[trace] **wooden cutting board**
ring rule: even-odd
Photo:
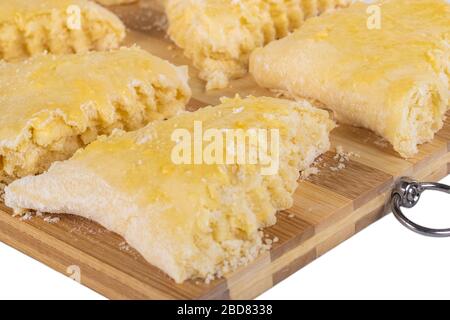
[[[302,182],[294,196],[295,203],[292,209],[278,214],[278,221],[276,225],[265,230],[273,237],[278,237],[279,241],[274,244],[272,250],[262,255],[251,264],[208,284],[192,280],[178,286],[162,272],[149,264],[119,236],[90,221],[71,215],[61,216],[58,223],[45,222],[43,217],[34,216],[31,220],[24,221],[12,216],[10,210],[0,203],[0,240],[68,276],[79,267],[82,283],[109,298],[168,299],[208,299],[223,298],[241,299],[254,298],[389,212],[388,202],[392,186],[396,178],[406,175],[422,180],[437,180],[447,175],[450,169],[450,121],[447,121],[444,128],[439,132],[433,142],[423,145],[416,157],[406,160],[400,158],[389,145],[367,130],[341,125],[332,132],[333,149],[323,156],[319,167],[320,173]],[[160,30],[162,15],[162,8],[155,1],[142,1],[138,4],[113,8],[134,31],[129,32],[127,46],[136,43],[151,52],[178,64],[189,64],[182,54],[165,36],[164,30]],[[196,71],[191,67],[192,85],[194,95],[189,108],[193,110],[208,104],[216,104],[221,96],[271,94],[257,86],[250,77],[233,82],[230,89],[205,93],[203,83],[196,78]],[[336,171],[337,162],[334,150],[339,144],[345,151],[357,153],[359,157],[351,157],[344,169]]]

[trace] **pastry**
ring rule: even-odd
[[[168,32],[173,41],[184,50],[186,56],[193,60],[193,64],[199,69],[201,78],[207,81],[207,90],[225,88],[228,84],[230,79],[241,77],[247,73],[249,54],[255,49],[275,39],[286,36],[290,32],[299,27],[306,18],[313,17],[337,7],[347,6],[352,0],[242,0],[238,1],[230,0],[210,0],[206,1],[186,0],[166,0],[166,10],[169,22],[169,28]]]
[[[333,111],[339,121],[372,130],[389,141],[400,155],[407,158],[417,153],[419,144],[432,140],[436,132],[442,127],[445,114],[449,106],[450,40],[450,5],[443,0],[387,0],[375,4],[381,11],[379,28],[368,23],[377,11],[362,3],[357,3],[344,10],[309,20],[297,31],[291,35],[255,51],[250,58],[250,70],[259,85],[299,97],[316,100]]]
[[[275,212],[292,206],[300,170],[306,170],[317,156],[329,149],[329,132],[334,126],[327,112],[313,107],[308,103],[262,97],[242,99],[237,97],[233,99],[225,99],[221,105],[184,113],[166,121],[157,121],[135,132],[121,133],[94,142],[74,155],[70,160],[54,163],[48,171],[42,175],[25,177],[10,184],[5,191],[6,204],[18,212],[22,209],[34,209],[42,212],[75,214],[90,219],[119,234],[149,262],[163,270],[179,283],[191,278],[203,278],[208,281],[249,261],[264,249],[261,228],[272,225],[276,222]],[[272,172],[264,172],[265,162],[225,162],[224,155],[213,161],[205,155],[212,142],[223,141],[217,150],[224,148],[223,154],[237,154],[224,139],[228,133],[234,134],[240,130],[246,134],[250,130],[262,130],[271,142],[267,148],[269,157],[279,162],[278,168]],[[190,150],[186,162],[177,160],[181,143]],[[272,141],[279,141],[278,148],[272,148]]]
[[[16,63],[0,62],[0,181],[9,181],[22,176],[43,172],[55,160],[67,159],[79,148],[95,140],[98,135],[111,133],[114,128],[129,130],[141,128],[150,121],[171,117],[183,109],[190,96],[190,90],[187,83],[187,69],[176,67],[165,61],[137,48],[123,49],[107,52],[95,52],[72,55],[38,55],[24,62]]]
[[[106,50],[117,48],[125,36],[125,28],[121,21],[112,13],[94,2],[83,0],[3,0],[0,4],[0,59],[15,60],[31,56],[37,53],[48,52],[57,54],[85,52],[89,50]]]

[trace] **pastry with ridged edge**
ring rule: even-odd
[[[255,49],[284,36],[301,26],[305,19],[313,17],[336,8],[348,6],[351,0],[218,0],[200,1],[196,0],[165,0],[166,10],[169,22],[168,32],[172,40],[183,49],[186,56],[192,60],[195,67],[199,69],[199,77],[207,81],[206,90],[226,88],[230,80],[244,76],[248,70],[248,61],[250,53]]]
[[[48,168],[53,161],[67,159],[78,149],[95,140],[98,135],[109,134],[115,129],[134,130],[142,127],[154,120],[165,119],[175,115],[183,110],[191,95],[188,83],[187,68],[175,66],[138,48],[124,48],[108,52],[94,52],[70,55],[38,55],[24,62],[16,63],[0,62],[0,182],[7,182],[26,175],[41,173]]]
[[[80,0],[3,0],[0,3],[0,59],[12,61],[29,57],[39,53],[46,52],[55,54],[80,53],[92,50],[103,51],[118,48],[125,37],[125,27],[118,17],[103,7],[91,1]]]

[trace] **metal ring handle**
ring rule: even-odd
[[[401,207],[410,208],[414,207],[418,202],[422,193],[427,190],[431,190],[443,192],[450,194],[450,186],[438,183],[426,182],[418,182],[410,178],[404,177],[399,179],[395,186],[391,196],[391,204],[392,210],[395,216],[400,222],[404,226],[413,231],[422,235],[433,237],[450,237],[450,228],[444,229],[435,229],[424,227],[413,222],[404,215],[401,210]]]

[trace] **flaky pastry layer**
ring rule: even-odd
[[[445,114],[449,106],[450,44],[450,5],[442,0],[386,0],[371,5],[359,3],[333,14],[327,14],[307,22],[295,33],[254,52],[250,60],[250,70],[259,85],[295,96],[316,100],[335,112],[339,121],[371,129],[389,141],[400,155],[407,158],[418,152],[417,145],[432,140],[436,132],[442,127]]]
[[[111,12],[92,1],[82,0],[5,0],[0,2],[0,59],[12,61],[29,57],[39,53],[47,52],[55,54],[80,53],[94,50],[101,51],[118,48],[125,36],[125,27],[118,17]]]
[[[6,204],[15,209],[34,209],[43,212],[76,214],[93,220],[124,237],[147,261],[163,270],[178,283],[191,278],[213,279],[251,261],[264,249],[261,228],[275,224],[277,211],[287,209],[293,205],[293,195],[298,185],[299,171],[308,169],[316,157],[329,149],[329,132],[334,126],[327,112],[314,108],[308,103],[269,98],[251,98],[243,99],[237,97],[233,99],[224,99],[221,105],[202,109],[193,113],[185,113],[165,121],[155,122],[138,131],[120,134],[94,142],[74,155],[70,160],[55,163],[48,172],[39,176],[23,178],[14,182],[6,188]],[[279,169],[269,175],[263,175],[260,163],[225,164],[197,162],[179,164],[173,160],[173,150],[181,142],[173,137],[174,130],[182,129],[194,135],[195,125],[200,120],[203,130],[216,129],[223,133],[232,129],[262,129],[279,131]]]
[[[169,22],[169,28],[168,33],[177,45],[184,49],[185,55],[191,59],[200,72],[199,77],[207,81],[207,90],[225,88],[228,84],[230,79],[241,77],[247,73],[249,55],[255,49],[276,39],[284,37],[290,32],[300,27],[305,20],[336,8],[347,6],[352,0],[242,0],[238,1],[228,0],[210,0],[206,1],[190,0],[166,0],[166,9]]]
[[[40,173],[47,169],[52,162],[69,158],[77,149],[93,141],[100,135],[109,134],[115,129],[134,130],[144,126],[153,120],[166,119],[182,111],[191,94],[187,81],[187,70],[181,67],[177,67],[138,48],[123,49],[107,52],[95,52],[73,55],[40,55],[21,63],[0,63],[0,154],[0,181],[9,181],[27,175]]]

